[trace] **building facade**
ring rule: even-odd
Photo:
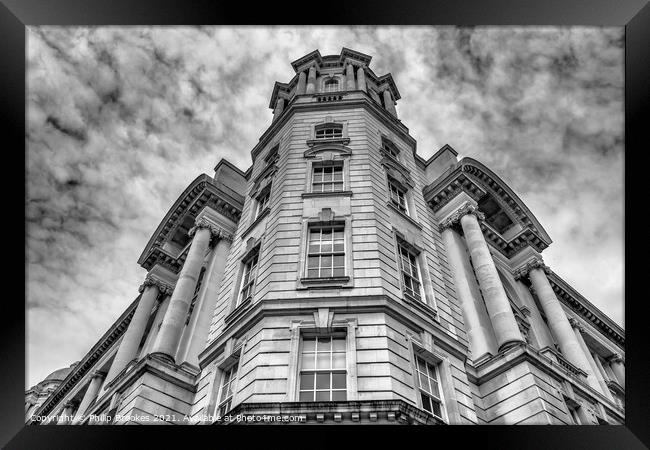
[[[317,50],[291,63],[296,74],[288,83],[275,83],[270,102],[274,119],[251,152],[252,165],[244,172],[222,159],[211,176],[202,173],[185,190],[160,222],[137,262],[147,271],[135,301],[41,404],[26,395],[27,423],[92,424],[166,423],[187,424],[222,424],[255,423],[279,416],[291,423],[495,424],[620,424],[624,422],[624,331],[544,264],[542,253],[551,243],[550,236],[520,198],[491,170],[472,158],[460,158],[448,144],[426,161],[416,153],[416,143],[396,114],[400,94],[390,74],[377,76],[369,66],[372,57],[346,48],[338,55],[322,56]]]

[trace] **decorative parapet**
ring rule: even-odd
[[[478,207],[474,205],[469,202],[465,202],[460,208],[453,213],[438,226],[441,232],[448,228],[449,228],[460,222],[461,218],[467,214],[471,214],[477,217],[477,220],[481,221],[485,220],[485,215],[481,212],[480,212]]]

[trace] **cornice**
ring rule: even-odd
[[[625,333],[623,329],[615,323],[594,305],[577,292],[554,272],[549,269],[548,279],[558,299],[581,317],[591,324],[605,336],[618,346],[623,349],[625,348]]]
[[[49,414],[60,401],[71,389],[75,387],[80,379],[89,372],[93,370],[94,365],[112,346],[121,336],[128,327],[141,296],[138,296],[102,337],[51,394],[34,415],[45,416]]]
[[[176,201],[151,237],[138,261],[143,268],[149,271],[154,264],[159,263],[175,272],[178,271],[178,263],[184,261],[183,253],[175,257],[164,251],[162,247],[170,234],[174,232],[184,218],[188,215],[195,217],[204,207],[209,207],[235,222],[239,221],[243,207],[244,197],[238,193],[226,191],[226,186],[221,183],[216,183],[208,176],[204,174],[196,178]]]

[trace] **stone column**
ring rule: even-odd
[[[276,101],[276,104],[274,112],[273,120],[275,120],[279,117],[282,112],[284,108],[284,99],[279,97],[278,97]]]
[[[306,76],[304,71],[301,71],[298,76],[298,80],[296,92],[296,95],[300,95],[305,94],[306,88]]]
[[[83,420],[83,416],[91,403],[96,399],[101,386],[105,377],[105,373],[99,371],[95,371],[92,376],[87,389],[77,410],[77,412],[72,422],[75,424]]]
[[[509,301],[499,276],[493,259],[479,224],[479,219],[483,220],[484,216],[479,212],[477,207],[467,203],[453,215],[460,218],[460,223],[463,230],[474,268],[496,338],[499,351],[511,343],[524,342]]]
[[[599,357],[590,353],[590,355],[594,362],[597,370],[596,374],[599,382],[602,388],[603,392],[608,398],[614,402],[616,402],[614,396],[610,390],[608,384],[609,378],[601,362]]]
[[[381,105],[381,101],[379,96],[375,90],[373,89],[370,90],[370,95],[372,99],[376,101],[379,105]]]
[[[307,81],[306,92],[307,94],[314,93],[315,93],[316,89],[316,68],[313,66],[309,68],[309,69]]]
[[[71,421],[74,404],[71,402],[67,402],[64,406],[58,421],[57,420],[57,425],[66,425],[70,423]]]
[[[550,269],[540,260],[534,260],[526,265],[521,271],[528,272],[528,276],[536,293],[542,308],[546,316],[547,322],[553,335],[557,341],[563,357],[571,363],[582,370],[587,373],[587,380],[592,387],[597,387],[598,385],[590,363],[576,336],[560,302],[555,295],[546,274]]]
[[[391,94],[390,89],[385,89],[383,92],[384,104],[387,111],[391,114],[396,117],[397,115],[394,102]]]
[[[365,78],[365,72],[364,67],[359,67],[357,70],[357,89],[366,92],[367,90]]]
[[[225,271],[225,267],[233,238],[231,234],[221,231],[219,239],[213,251],[209,265],[205,275],[202,288],[196,304],[186,332],[190,332],[185,348],[180,348],[178,361],[189,363],[199,368],[198,356],[205,348],[213,315],[218,297],[218,292]]]
[[[467,276],[468,270],[471,275],[471,268],[464,249],[459,247],[458,242],[462,237],[451,227],[456,223],[452,220],[441,223],[442,236],[454,282],[455,289],[459,299],[469,342],[472,359],[476,360],[487,353],[494,353],[497,347],[490,327],[490,323],[481,305],[476,305],[477,301],[481,302],[480,293],[476,292],[476,288],[473,289]]]
[[[183,329],[190,304],[204,258],[213,234],[218,234],[218,230],[214,230],[214,226],[203,217],[196,221],[195,226],[188,232],[193,238],[184,264],[179,274],[178,279],[151,353],[159,353],[165,355],[175,363],[175,356]]]
[[[582,370],[588,373],[587,380],[590,386],[596,391],[600,392],[612,401],[614,401],[608,387],[603,383],[594,359],[582,335],[583,328],[581,324],[574,320],[570,321],[576,340],[585,357],[588,367]]]
[[[625,368],[623,359],[620,354],[615,354],[610,357],[609,362],[610,367],[616,378],[620,386],[625,389]]]
[[[158,280],[148,275],[139,289],[142,294],[133,316],[124,334],[119,347],[106,377],[105,390],[108,385],[131,361],[137,357],[137,352],[149,319],[157,298],[161,290],[167,290],[166,285]]]
[[[173,287],[170,287],[168,294],[162,295],[158,298],[160,303],[158,307],[154,321],[145,341],[139,357],[143,357],[151,352],[156,337],[162,321],[166,312],[169,302],[171,294],[173,291]]]
[[[346,89],[349,91],[355,90],[356,88],[354,76],[354,68],[352,64],[347,64],[346,67]]]

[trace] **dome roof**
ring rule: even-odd
[[[54,371],[47,376],[43,381],[43,382],[48,381],[63,381],[77,364],[79,363],[77,361],[70,366],[66,368],[62,368]]]

